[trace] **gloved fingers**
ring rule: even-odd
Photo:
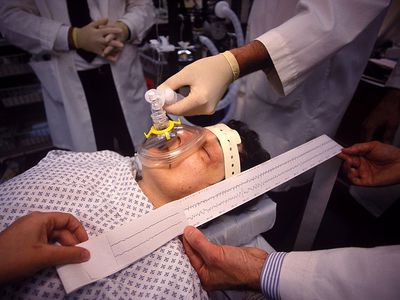
[[[189,116],[195,114],[196,105],[192,102],[190,100],[189,96],[173,104],[169,105],[165,105],[164,108],[167,113],[173,114],[179,116]]]
[[[192,83],[188,80],[188,76],[186,67],[180,71],[172,76],[162,83],[159,87],[165,89],[165,88],[169,88],[173,90],[177,90],[182,87],[184,86],[188,86]]]
[[[199,103],[199,96],[195,95],[193,92],[189,92],[191,93],[186,97],[179,101],[173,104],[169,105],[165,105],[164,108],[167,112],[176,115],[182,115],[187,116],[203,114],[211,114],[215,111],[211,110],[204,109],[204,104]]]

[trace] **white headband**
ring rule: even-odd
[[[225,178],[227,178],[240,173],[240,160],[239,155],[238,146],[241,142],[241,139],[237,131],[232,129],[228,126],[224,124],[220,123],[212,126],[204,127],[209,130],[216,135],[221,145],[223,153],[224,158],[225,172]]]

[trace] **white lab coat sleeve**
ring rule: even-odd
[[[279,291],[282,300],[321,299],[327,300],[334,299],[400,299],[400,245],[371,248],[341,248],[337,249],[305,252],[292,252],[286,255],[282,265],[279,282]]]
[[[378,16],[382,13],[389,4],[390,0],[328,0],[324,1],[312,0],[300,0],[297,6],[296,15],[279,26],[261,35],[257,40],[261,41],[267,49],[273,62],[278,76],[275,81],[270,79],[275,89],[281,94],[287,95],[305,80],[311,69],[352,41]]]
[[[61,22],[56,21],[40,16],[38,9],[34,1],[30,0],[20,0],[18,1],[0,1],[0,29],[6,39],[15,45],[33,54],[38,54],[45,52],[53,51],[57,37],[62,26]]]
[[[155,20],[155,11],[152,0],[128,0],[126,6],[126,13],[119,20],[125,23],[128,27],[130,31],[130,41],[136,43],[140,43],[144,37],[148,29],[154,24]]]

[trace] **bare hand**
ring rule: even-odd
[[[52,266],[73,263],[80,263],[88,260],[90,256],[88,250],[80,247],[75,247],[76,244],[87,240],[88,238],[86,231],[77,219],[70,214],[58,212],[46,213],[34,212],[17,220],[4,231],[0,233],[0,286],[18,279],[29,276],[44,268]],[[59,242],[62,246],[48,243],[54,241]]]
[[[391,185],[392,184],[400,183],[400,149],[390,145],[374,141],[366,143],[356,144],[350,147],[343,149],[341,154],[337,156],[344,160],[343,169],[349,179],[353,184],[367,186]]]
[[[265,251],[255,248],[244,248],[228,246],[222,246],[211,243],[207,239],[200,231],[193,227],[186,227],[184,231],[183,240],[185,251],[191,263],[198,274],[203,287],[207,290],[225,289],[245,287],[258,290],[260,289],[260,276],[263,265],[268,255]]]

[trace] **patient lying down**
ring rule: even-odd
[[[123,157],[116,153],[109,151],[89,153],[76,153],[64,151],[52,151],[36,166],[0,186],[0,230],[4,229],[17,218],[33,211],[64,211],[75,215],[82,223],[91,237],[112,229],[141,216],[166,203],[183,197],[222,180],[227,177],[223,151],[219,141],[211,131],[205,129],[203,143],[182,160],[155,167],[144,164],[139,171],[141,163],[135,158]],[[152,253],[119,272],[84,287],[70,294],[70,298],[95,299],[101,298],[166,299],[208,299],[207,293],[201,288],[199,278],[187,259],[180,241],[176,238],[172,240]],[[38,298],[64,299],[65,294],[55,269],[47,269],[28,279],[19,283],[5,287],[0,291],[0,298]],[[247,128],[243,123],[236,121],[229,121],[228,126],[237,130],[242,142],[238,146],[242,171],[269,159],[268,153],[260,147],[257,134]],[[174,141],[180,143],[185,141]]]

